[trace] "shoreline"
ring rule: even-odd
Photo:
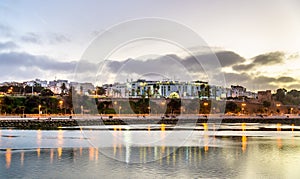
[[[219,116],[213,115],[211,116],[184,116],[170,117],[170,118],[154,116],[136,117],[129,117],[121,116],[117,117],[99,116],[80,116],[58,117],[44,117],[40,118],[36,117],[27,118],[9,117],[0,117],[0,129],[6,128],[25,129],[34,129],[55,130],[60,129],[63,127],[94,126],[105,125],[119,125],[150,124],[160,124],[175,125],[197,123],[197,124],[206,123],[213,123],[217,124],[224,123],[250,123],[273,124],[285,124],[297,126],[300,126],[300,116],[269,116],[265,117],[257,116],[253,117],[249,116]]]

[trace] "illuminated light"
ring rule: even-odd
[[[245,152],[247,147],[247,137],[246,136],[242,136],[242,151]]]
[[[164,154],[165,152],[165,146],[161,146],[161,153]]]
[[[41,145],[42,137],[42,132],[39,128],[39,130],[37,130],[37,143],[39,147]]]
[[[39,159],[40,156],[40,148],[37,148],[37,155]]]
[[[146,162],[147,156],[146,147],[144,147],[143,150],[143,161]]]
[[[64,142],[63,135],[64,131],[63,133],[63,130],[59,129],[57,135],[57,145],[58,147],[62,147]]]
[[[280,150],[282,147],[282,141],[281,137],[278,137],[277,140],[277,145]]]
[[[24,151],[22,151],[21,154],[20,158],[21,164],[22,167],[24,163]]]
[[[280,107],[282,105],[278,103],[277,105],[276,103],[276,107]]]
[[[98,148],[95,148],[95,160],[98,161],[99,157],[99,153]]]
[[[94,160],[94,148],[93,147],[89,147],[89,160],[92,161]]]
[[[11,163],[11,159],[12,155],[11,150],[12,149],[8,148],[7,147],[5,156],[6,160],[6,168],[10,168]]]
[[[148,131],[151,131],[151,128],[149,124],[148,129]]]
[[[281,124],[279,123],[277,123],[277,131],[281,131]]]
[[[114,126],[114,131],[117,131],[117,127]]]
[[[208,131],[208,127],[207,123],[202,123],[204,130],[204,131]]]
[[[240,104],[244,107],[246,106],[246,103],[244,103]]]
[[[294,131],[294,124],[293,123],[291,128],[293,133]]]
[[[81,148],[80,146],[79,151],[80,156],[82,156],[82,146]]]
[[[58,157],[60,159],[61,159],[62,153],[62,148],[60,146],[58,149],[57,147]]]
[[[117,148],[117,146],[114,142],[113,146],[113,150],[114,156],[116,156]]]
[[[142,148],[140,146],[139,150],[140,162],[141,164],[143,161]]]
[[[176,150],[173,146],[173,164],[175,167],[176,161]]]
[[[161,131],[165,131],[165,127],[166,125],[165,124],[161,124]]]
[[[204,106],[208,106],[208,102],[204,102],[203,104]]]
[[[242,123],[242,131],[246,131],[246,123]]]
[[[204,147],[204,151],[207,152],[209,149],[208,145],[205,145]]]
[[[50,149],[50,163],[52,164],[54,156],[54,149],[52,149],[54,148]]]
[[[167,165],[169,165],[170,161],[170,147],[167,147]]]

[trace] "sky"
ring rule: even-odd
[[[237,0],[219,1],[182,1],[178,0],[154,1],[113,1],[89,0],[85,1],[73,0],[1,0],[0,5],[0,82],[9,81],[24,81],[38,78],[47,80],[62,79],[88,81],[101,84],[129,79],[146,78],[160,79],[165,78],[180,80],[196,80],[201,79],[210,81],[220,75],[224,78],[227,86],[234,85],[242,85],[252,91],[281,88],[292,89],[300,89],[299,77],[300,69],[300,2],[296,0],[279,1],[273,0],[241,2]],[[199,46],[185,46],[183,50],[180,46],[170,42],[152,39],[132,40],[118,46],[104,59],[93,60],[86,58],[85,54],[97,39],[101,41],[101,35],[106,34],[112,44],[118,34],[139,33],[135,27],[117,31],[110,30],[119,27],[122,23],[145,18],[152,18],[168,20],[186,27],[203,39]],[[145,25],[143,33],[167,34],[179,39],[177,28],[164,32],[161,26],[156,25],[152,27]],[[208,60],[217,57],[220,66],[214,68],[213,73],[195,65],[192,55],[196,56],[201,63],[209,63]],[[99,51],[103,50],[104,46],[97,46]],[[204,52],[201,45],[208,47]],[[185,53],[188,48],[193,54]]]

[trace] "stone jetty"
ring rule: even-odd
[[[300,120],[299,116],[291,117],[282,116],[278,117],[237,117],[232,116],[216,117],[217,116],[209,117],[205,116],[197,117],[156,117],[147,116],[145,117],[104,117],[76,118],[71,117],[67,118],[4,118],[0,118],[0,128],[30,129],[34,129],[55,130],[64,127],[92,126],[107,125],[119,125],[142,124],[172,124],[197,123],[255,123],[276,124],[278,123],[283,124],[287,124],[291,125],[300,126]]]

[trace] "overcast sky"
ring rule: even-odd
[[[259,1],[242,2],[238,0],[232,1],[183,1],[179,0],[159,1],[96,1],[53,0],[49,1],[29,0],[1,0],[0,5],[0,82],[7,81],[18,81],[29,80],[37,78],[49,80],[56,78],[73,80],[75,68],[84,53],[98,35],[123,22],[146,17],[154,17],[172,20],[187,27],[199,35],[216,54],[220,62],[220,68],[216,68],[216,74],[222,73],[225,78],[227,85],[243,85],[251,90],[274,89],[281,87],[289,89],[295,88],[300,89],[299,81],[300,71],[300,1]],[[180,80],[201,78],[207,81],[207,77],[194,68],[192,58],[167,45],[162,45],[158,42],[148,41],[142,41],[123,45],[124,48],[110,55],[109,60],[102,69],[101,74],[107,77],[100,82],[112,82],[129,78],[136,78],[146,76],[143,69],[160,69],[161,74],[157,75],[159,71],[153,71],[156,77],[166,77]],[[85,60],[80,62],[81,71],[77,71],[82,80],[95,82],[95,75],[91,71],[96,70],[104,64],[102,62]],[[210,54],[196,53],[200,59],[209,59]],[[196,51],[202,51],[197,47],[189,47]],[[160,30],[159,27],[153,27],[153,31]],[[174,65],[174,61],[180,64]],[[184,71],[181,65],[185,66]],[[127,67],[123,68],[125,63]]]

